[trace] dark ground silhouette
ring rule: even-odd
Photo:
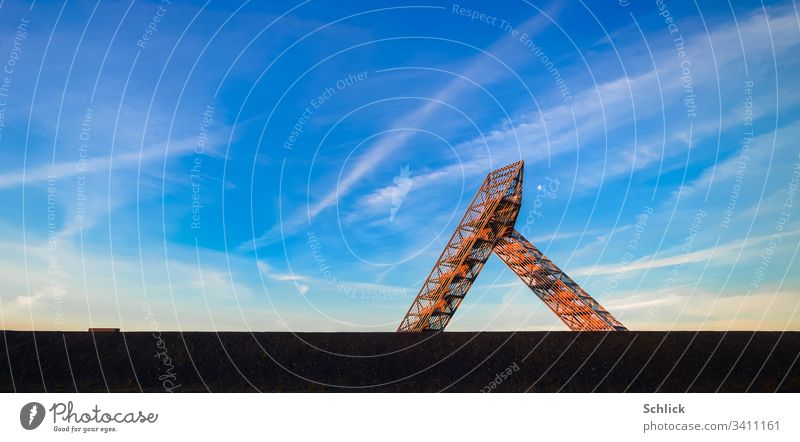
[[[0,392],[44,392],[156,392],[170,390],[177,392],[376,391],[403,392],[477,392],[485,389],[497,392],[623,392],[715,392],[800,392],[800,332],[611,332],[490,332],[486,333],[452,332],[419,335],[390,333],[333,333],[161,332],[91,333],[81,332],[8,332],[0,332]]]

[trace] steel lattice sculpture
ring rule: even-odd
[[[493,251],[572,331],[621,331],[628,330],[577,284],[518,232],[514,228],[521,204],[524,162],[520,161],[489,173],[411,306],[399,327],[398,332],[418,332],[426,330],[443,330],[450,320]]]

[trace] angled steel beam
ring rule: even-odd
[[[572,331],[624,331],[628,330],[574,281],[518,232],[514,230],[508,235],[499,239],[493,251]]]
[[[450,320],[488,258],[497,240],[512,230],[518,214],[521,201],[523,162],[518,162],[492,172],[487,176],[405,316],[397,331],[414,332],[425,330],[443,330]]]

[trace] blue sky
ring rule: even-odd
[[[569,2],[377,2],[331,5],[326,2],[121,2],[26,3],[4,0],[0,6],[0,148],[0,329],[83,329],[89,326],[119,326],[125,329],[394,331],[487,171],[521,159],[526,161],[524,202],[516,227],[631,329],[796,329],[800,326],[797,253],[800,237],[797,185],[800,178],[800,18],[790,2],[719,2],[699,7],[681,2],[608,2],[602,6]],[[566,327],[493,256],[447,330],[562,330]]]

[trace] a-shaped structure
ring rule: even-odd
[[[519,233],[514,228],[521,205],[524,161],[520,161],[489,173],[411,306],[399,327],[398,332],[418,332],[426,330],[444,330],[493,251],[508,266],[572,331],[623,331],[628,330],[576,283]]]

